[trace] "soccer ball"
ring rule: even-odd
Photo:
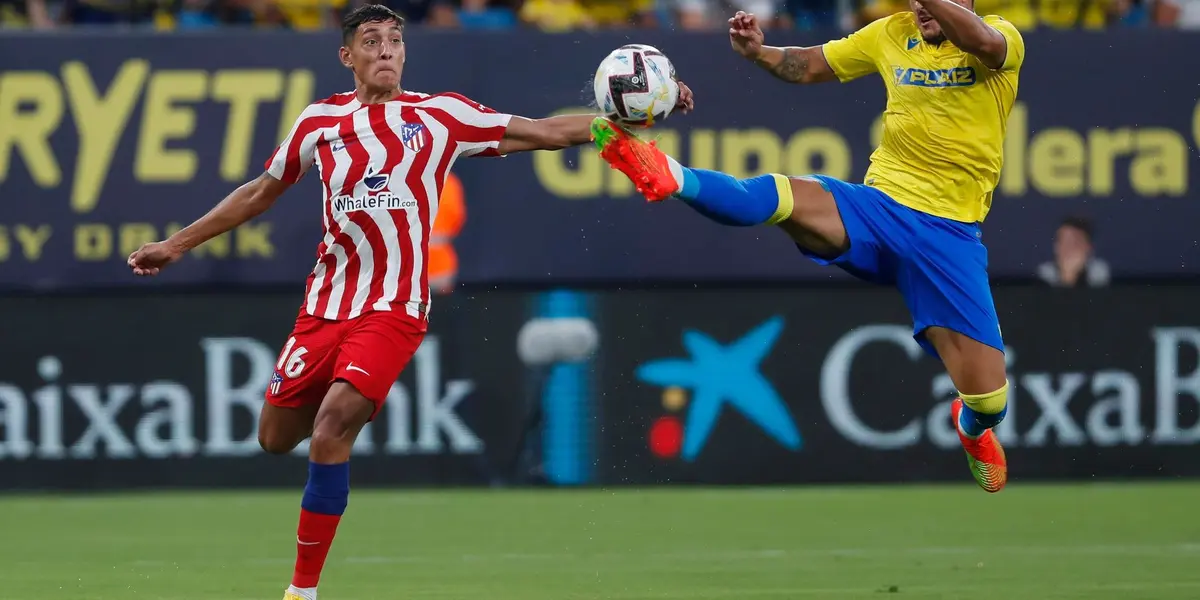
[[[594,90],[597,106],[609,118],[622,124],[649,127],[656,121],[666,118],[674,108],[679,95],[674,66],[662,52],[651,46],[639,44],[629,44],[614,50],[600,64],[594,77]]]

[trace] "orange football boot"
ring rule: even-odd
[[[999,492],[1007,482],[1007,464],[1004,451],[992,429],[988,429],[977,438],[972,438],[965,433],[960,424],[960,416],[965,404],[960,398],[956,398],[951,405],[953,423],[961,443],[967,455],[968,463],[973,475],[980,487],[990,493]]]
[[[591,127],[592,139],[600,150],[600,156],[613,168],[623,173],[634,183],[637,190],[651,202],[656,202],[667,198],[679,191],[679,186],[671,172],[666,156],[656,146],[654,142],[645,142],[625,129],[603,117],[598,117],[593,120]]]

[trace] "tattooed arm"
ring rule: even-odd
[[[779,79],[793,83],[817,83],[838,80],[825,58],[821,47],[777,47],[763,46],[754,62]]]
[[[779,79],[794,83],[814,83],[837,80],[836,75],[826,60],[821,47],[775,47],[763,45],[764,35],[754,15],[739,11],[729,22],[730,43],[735,51],[753,61]]]

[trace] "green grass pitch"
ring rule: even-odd
[[[885,598],[1001,600],[1102,599],[1140,600],[1200,598],[1200,484],[1012,485],[999,495],[988,495],[969,485],[831,488],[488,491],[354,491],[321,584],[322,600],[653,600],[717,599],[750,600]],[[252,492],[0,497],[0,597],[9,600],[278,600],[290,577],[299,489],[285,492]]]

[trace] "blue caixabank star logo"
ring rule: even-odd
[[[647,362],[636,368],[636,377],[642,382],[663,387],[663,406],[672,413],[687,412],[682,420],[673,413],[659,418],[650,429],[651,450],[658,456],[666,458],[678,456],[684,461],[693,462],[705,446],[726,405],[739,412],[768,436],[790,451],[798,451],[802,445],[802,438],[784,401],[761,371],[761,363],[769,355],[783,330],[784,318],[776,316],[759,325],[738,339],[726,345],[699,331],[685,330],[681,339],[689,358],[665,358]]]

